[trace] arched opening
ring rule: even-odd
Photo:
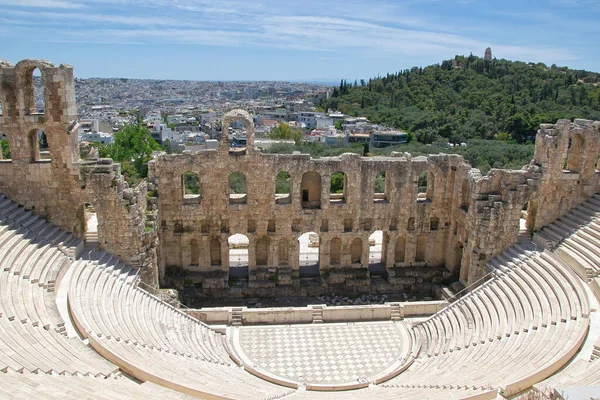
[[[9,161],[11,161],[11,153],[10,144],[7,138],[4,138],[0,139],[0,160]]]
[[[595,167],[596,173],[600,173],[600,156],[598,156],[597,161],[595,165]]]
[[[387,233],[380,230],[375,230],[369,237],[369,269],[371,276],[377,275],[382,276],[386,274],[386,267],[387,245],[388,240]]]
[[[249,241],[248,237],[242,234],[235,234],[228,237],[229,261],[229,279],[233,281],[247,281],[249,276],[248,259],[248,251]]]
[[[24,78],[25,79],[23,89],[25,113],[26,115],[37,114],[44,114],[46,106],[43,81],[41,71],[35,67],[27,71]]]
[[[453,262],[452,271],[460,271],[461,264],[463,252],[463,245],[461,242],[457,242],[454,247],[454,258]]]
[[[389,197],[388,195],[390,183],[389,180],[389,173],[386,171],[381,171],[376,175],[374,185],[374,203],[384,203],[388,201]]]
[[[47,137],[45,133],[40,129],[33,129],[29,134],[30,148],[31,152],[30,157],[30,162],[37,162],[51,159],[50,150]]]
[[[269,245],[269,241],[267,237],[263,237],[258,239],[255,246],[255,250],[256,264],[258,266],[268,266]]]
[[[98,236],[98,222],[97,213],[94,207],[90,203],[85,203],[83,209],[84,231],[84,239],[85,243],[93,247],[98,245],[99,241]]]
[[[320,276],[319,271],[319,260],[320,238],[318,234],[314,232],[308,232],[301,235],[298,240],[299,244],[299,272],[300,278],[315,278]]]
[[[466,178],[462,181],[461,194],[461,200],[460,207],[466,212],[468,211],[471,198],[471,194],[469,182]]]
[[[434,183],[434,177],[433,173],[427,171],[420,174],[418,178],[417,187],[417,201],[433,201]]]
[[[529,208],[530,202],[524,204],[521,211],[519,218],[519,234],[518,238],[519,242],[529,242],[531,238],[529,233],[527,219],[528,221]]]
[[[183,197],[186,200],[200,200],[201,196],[200,189],[200,182],[199,175],[193,172],[187,171],[182,175]]]
[[[341,263],[341,252],[342,246],[341,239],[336,237],[331,240],[330,245],[330,264],[333,265],[340,265]]]
[[[275,194],[276,204],[291,204],[291,179],[290,174],[286,171],[280,171],[276,176],[275,190]]]
[[[218,238],[212,238],[210,242],[210,262],[211,266],[220,266],[222,265],[221,254],[221,244]]]
[[[197,240],[193,238],[190,242],[190,261],[189,265],[192,266],[198,266],[199,264],[200,252],[199,244]]]
[[[278,251],[279,265],[282,266],[288,266],[289,264],[289,243],[287,239],[281,239],[279,242],[279,253]]]
[[[246,176],[241,172],[233,172],[229,177],[229,187],[230,191],[229,196],[229,200],[230,204],[247,204],[247,187]]]
[[[351,256],[351,263],[354,264],[360,264],[362,259],[362,241],[360,238],[356,238],[352,241],[350,250]]]
[[[420,235],[417,240],[417,244],[415,258],[415,262],[425,262],[426,260],[426,245],[427,243],[426,238],[424,235]]]
[[[568,144],[567,153],[564,162],[563,168],[569,172],[573,173],[577,173],[581,172],[583,161],[583,157],[585,142],[583,136],[579,134],[574,134],[569,140]]]
[[[1,92],[0,94],[0,116],[3,116],[3,103],[1,99]]]
[[[302,203],[302,208],[309,209],[321,209],[321,177],[316,171],[310,171],[303,174],[302,179],[301,185]]]
[[[331,175],[330,194],[330,203],[335,204],[342,204],[345,202],[346,196],[345,192],[347,184],[346,183],[347,178],[345,173],[340,171],[336,171]]]
[[[527,207],[526,224],[526,228],[529,232],[533,232],[535,228],[536,219],[538,206],[538,200],[532,200],[528,203]]]
[[[247,154],[248,127],[246,125],[244,119],[234,119],[226,122],[222,127],[222,135],[226,136],[226,141],[230,155],[243,155]],[[223,143],[225,138],[221,138]]]
[[[406,240],[405,236],[402,235],[397,238],[395,248],[395,262],[398,263],[404,263],[405,261],[405,256]]]

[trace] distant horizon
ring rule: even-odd
[[[385,0],[333,0],[326,3],[315,0],[297,1],[258,0],[254,2],[227,0],[216,3],[210,0],[0,0],[0,38],[3,44],[1,58],[13,62],[31,58],[45,59],[56,64],[64,63],[73,64],[77,78],[110,78],[209,81],[269,81],[333,83],[342,79],[350,81],[370,78],[418,66],[425,67],[459,55],[473,54],[481,57],[489,46],[496,58],[563,66],[591,71],[600,71],[600,56],[595,38],[600,37],[600,5],[594,0],[541,0],[526,2],[514,0],[483,2],[468,0],[407,0],[390,2]]]

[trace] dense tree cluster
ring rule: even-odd
[[[577,118],[600,119],[600,77],[597,73],[560,67],[496,59],[489,61],[471,55],[467,57],[459,56],[441,63],[423,68],[418,67],[352,84],[343,80],[330,98],[322,100],[320,107],[324,109],[337,110],[353,116],[365,115],[373,122],[381,123],[408,131],[421,143],[432,143],[442,136],[454,144],[471,139],[492,139],[503,133],[521,143],[532,139],[540,123],[553,123],[562,118]]]

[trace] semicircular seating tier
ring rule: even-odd
[[[103,252],[96,262],[81,260],[76,264],[69,291],[69,308],[75,324],[96,351],[138,379],[154,382],[175,390],[202,397],[247,398],[264,398],[283,396],[293,390],[272,384],[249,374],[231,361],[224,336],[138,287],[136,271]]]
[[[428,319],[410,321],[411,355],[399,374],[360,390],[332,393],[319,393],[278,385],[248,373],[231,354],[225,336],[141,289],[136,271],[105,252],[90,254],[94,260],[72,260],[81,241],[0,196],[0,387],[28,398],[38,390],[48,398],[76,398],[83,394],[92,398],[185,398],[186,394],[212,398],[278,398],[290,395],[299,398],[362,398],[369,396],[380,398],[495,398],[499,392],[505,396],[516,394],[549,377],[555,386],[597,383],[600,379],[598,360],[572,359],[585,343],[597,341],[597,333],[586,338],[590,324],[591,300],[581,274],[588,279],[599,259],[594,249],[598,244],[600,202],[597,195],[540,233],[554,232],[554,253],[528,244],[513,246],[487,264],[488,280]],[[68,315],[57,309],[55,286],[68,291]],[[565,257],[561,247],[589,262],[570,269],[574,257]],[[66,335],[65,324],[72,321],[84,340]],[[600,345],[594,354],[600,355]]]

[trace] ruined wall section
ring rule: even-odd
[[[156,285],[156,257],[157,235],[151,222],[146,230],[147,188],[144,182],[134,189],[129,188],[120,173],[119,166],[110,160],[100,160],[96,162],[82,162],[79,158],[78,133],[73,67],[66,65],[55,66],[51,63],[41,60],[24,60],[14,66],[7,61],[0,61],[0,101],[3,105],[0,120],[0,129],[7,137],[11,152],[11,160],[0,160],[0,191],[16,202],[46,218],[58,226],[82,238],[85,231],[85,202],[93,205],[98,214],[100,244],[102,248],[120,257],[134,267],[139,269],[143,282]],[[45,109],[36,109],[33,72],[37,68],[41,74]],[[50,156],[40,153],[38,143],[38,130],[45,132]]]
[[[52,222],[69,231],[75,231],[75,215],[79,202],[73,199],[78,197],[77,179],[74,179],[72,165],[78,158],[78,141],[76,125],[77,115],[74,91],[73,67],[66,65],[55,66],[51,63],[41,60],[24,60],[14,66],[6,61],[0,62],[0,101],[3,107],[3,113],[0,117],[0,129],[7,137],[11,151],[11,160],[0,160],[0,190],[12,199],[37,213],[46,217]],[[37,68],[41,73],[44,92],[45,111],[36,110],[33,94],[33,71]],[[46,136],[50,153],[50,159],[42,159],[37,146],[37,130],[42,130]]]
[[[78,166],[80,173],[80,184],[85,202],[90,204],[97,211],[98,225],[98,238],[101,248],[118,257],[134,268],[140,269],[140,276],[143,282],[152,286],[157,286],[156,252],[157,242],[157,235],[152,223],[147,224],[148,215],[148,185],[144,180],[134,188],[130,188],[128,184],[120,173],[120,164],[116,164],[110,159],[100,159],[95,162],[81,162]]]
[[[461,264],[460,281],[467,286],[474,283],[486,274],[484,267],[487,262],[517,242],[520,228],[520,221],[523,209],[538,189],[540,182],[541,174],[539,168],[532,166],[527,166],[517,171],[493,169],[485,176],[478,176],[474,173],[474,191],[472,204],[467,216],[468,226],[466,232],[466,244]]]
[[[542,174],[542,182],[539,190],[532,200],[528,227],[536,231],[549,224],[572,208],[582,203],[600,190],[600,122],[577,119],[573,123],[568,120],[560,120],[555,124],[542,124],[536,136],[536,148],[533,163],[541,168]]]
[[[458,155],[433,155],[426,157],[413,157],[409,154],[395,154],[390,157],[364,157],[348,153],[338,157],[313,159],[308,155],[275,155],[249,151],[243,156],[233,156],[222,150],[222,149],[182,155],[162,155],[149,163],[149,179],[157,186],[160,227],[160,276],[164,276],[166,267],[181,267],[192,273],[192,279],[200,283],[207,294],[219,296],[226,293],[229,269],[227,239],[234,234],[241,233],[249,238],[249,293],[273,295],[273,289],[290,294],[317,294],[337,287],[359,291],[413,290],[419,286],[434,285],[458,271],[469,227],[462,218],[456,218],[455,207],[459,206],[456,197],[461,195],[461,184],[466,179],[469,187],[474,185],[470,166]],[[299,271],[299,237],[305,232],[316,232],[320,237],[319,260],[320,286],[302,287]],[[386,280],[374,282],[369,273],[369,237],[375,230],[382,230],[384,237],[383,261],[387,275]],[[229,176],[235,172],[244,172],[247,180],[247,193],[245,199],[229,199]],[[275,195],[275,179],[279,171],[289,172],[291,179],[289,202],[278,202]],[[185,171],[199,174],[201,196],[194,198],[184,198],[183,179]],[[339,171],[347,175],[343,200],[330,194],[331,175]],[[256,247],[260,240],[268,242],[268,256],[264,264],[257,266]],[[375,180],[380,171],[386,174],[386,193],[375,194]],[[428,175],[426,193],[418,193],[419,176]],[[313,183],[303,188],[303,178],[314,173],[321,185]],[[360,260],[356,260],[352,250],[360,243]],[[334,243],[339,243],[339,254],[333,255]],[[468,195],[466,210],[473,199]],[[308,198],[303,198],[306,187]]]

